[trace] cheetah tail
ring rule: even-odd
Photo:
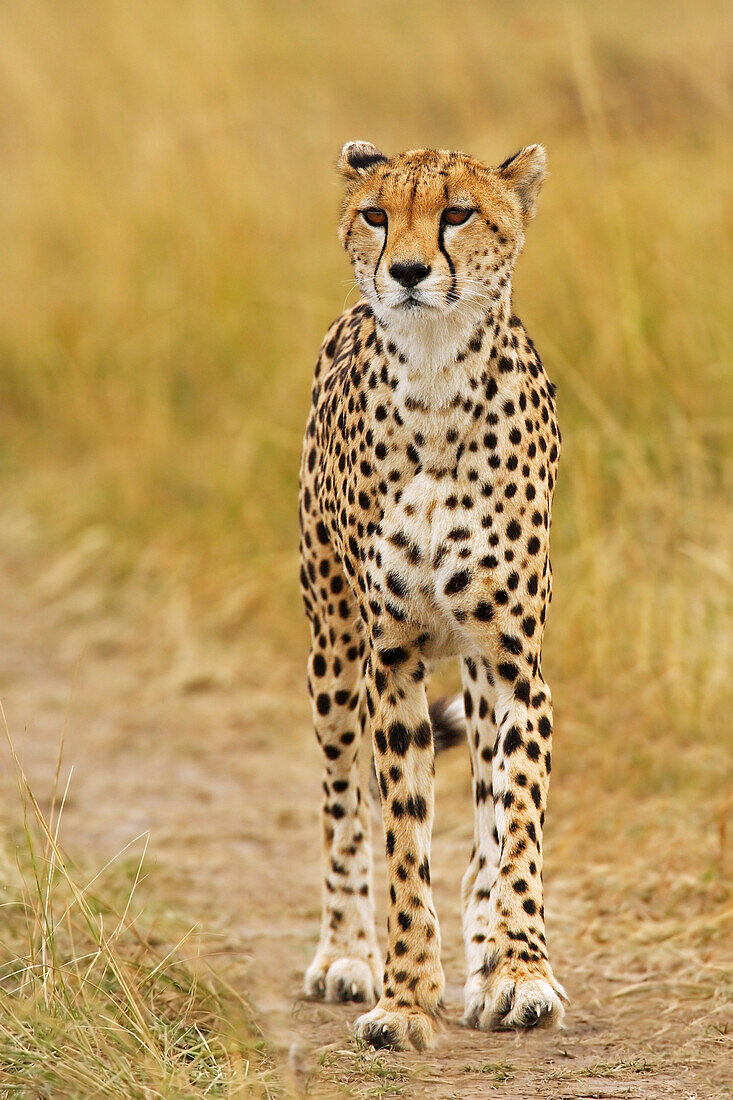
[[[463,698],[458,694],[454,696],[445,696],[433,702],[429,708],[429,715],[433,733],[435,751],[436,755],[462,741],[465,736],[465,712]]]

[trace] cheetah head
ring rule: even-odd
[[[441,332],[470,331],[509,290],[511,276],[545,174],[546,154],[541,144],[526,147],[494,169],[465,154],[430,150],[410,151],[388,158],[370,143],[358,141],[344,145],[337,167],[346,185],[340,228],[341,240],[353,264],[357,283],[381,323],[397,334],[418,334],[421,329]]]

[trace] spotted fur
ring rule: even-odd
[[[389,159],[366,142],[345,145],[338,165],[347,187],[339,232],[364,297],[330,327],[317,362],[301,467],[302,589],[313,642],[307,671],[316,732],[325,760],[322,819],[325,874],[321,939],[305,983],[310,996],[379,1003],[357,1021],[356,1033],[374,1046],[425,1048],[431,1041],[443,991],[439,928],[430,888],[434,744],[426,697],[426,677],[434,661],[458,656],[462,666],[464,701],[450,705],[450,721],[465,720],[472,765],[475,812],[474,845],[461,890],[466,958],[465,1021],[479,1028],[545,1026],[561,1021],[563,990],[552,974],[545,940],[542,877],[542,835],[551,763],[552,700],[541,670],[541,645],[551,586],[549,550],[550,514],[560,443],[552,384],[511,303],[511,276],[544,174],[545,150],[532,145],[493,170],[461,152],[413,151]],[[383,966],[374,930],[368,826],[357,761],[360,738],[370,726],[383,816],[389,878],[388,948]]]

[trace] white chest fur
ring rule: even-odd
[[[469,568],[479,546],[483,544],[480,529],[480,520],[473,505],[467,508],[465,504],[472,500],[462,483],[448,475],[436,479],[432,473],[424,470],[414,475],[396,501],[392,500],[385,512],[377,542],[379,566],[378,577],[387,603],[395,593],[399,607],[409,625],[432,635],[448,655],[457,650],[459,628],[452,613],[450,600],[445,595],[446,586],[457,571]]]

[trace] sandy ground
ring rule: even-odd
[[[574,858],[578,818],[562,823],[563,806],[570,813],[574,789],[556,777],[549,815],[547,894],[548,929],[555,970],[571,997],[564,1031],[524,1035],[476,1033],[459,1026],[462,970],[458,897],[460,877],[470,848],[471,816],[466,754],[457,748],[439,760],[434,863],[435,895],[442,926],[447,987],[445,1023],[437,1049],[428,1055],[370,1054],[357,1050],[349,1030],[358,1009],[300,1001],[300,981],[317,939],[319,888],[317,809],[320,763],[309,725],[307,701],[293,672],[280,685],[260,677],[270,658],[258,658],[256,639],[248,641],[253,657],[245,672],[233,677],[206,672],[214,658],[175,641],[175,631],[156,623],[155,614],[112,615],[92,586],[78,587],[62,572],[31,580],[21,561],[5,561],[0,582],[0,692],[15,742],[33,785],[42,794],[49,790],[61,731],[68,712],[65,764],[75,767],[62,831],[67,849],[85,861],[104,861],[142,830],[151,830],[151,888],[160,899],[218,933],[224,955],[216,964],[245,989],[280,1060],[288,1087],[312,1095],[549,1098],[712,1098],[732,1095],[730,952],[723,958],[720,939],[694,945],[677,926],[648,942],[626,939],[625,893],[605,890],[614,875],[612,850],[599,846],[592,863]],[[12,829],[19,825],[18,801],[8,760],[0,784],[2,822]],[[631,904],[642,921],[648,918],[643,884],[635,883]],[[696,927],[711,910],[708,900],[689,917]],[[382,860],[377,858],[377,898],[385,894]],[[650,907],[660,897],[652,881]]]

